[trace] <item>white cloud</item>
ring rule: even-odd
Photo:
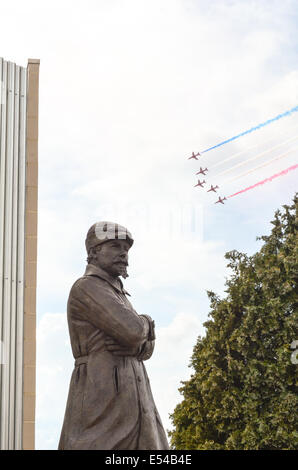
[[[181,381],[189,379],[192,369],[187,368],[198,336],[204,336],[205,332],[204,328],[196,315],[188,313],[178,313],[168,326],[157,330],[157,339],[154,354],[150,360],[145,363],[148,373],[154,397],[157,407],[161,414],[164,426],[168,430],[172,428],[172,424],[169,418],[169,414],[173,413],[175,406],[183,399],[178,390],[181,385]]]
[[[57,386],[57,382],[54,386],[48,374],[53,376],[60,375],[65,377],[65,364],[69,365],[73,360],[71,355],[70,344],[68,333],[66,314],[44,314],[38,325],[37,347],[38,351],[38,364],[44,376],[50,379],[47,383],[49,387]],[[52,390],[47,387],[47,391],[51,394]],[[70,354],[66,354],[68,351]]]
[[[54,314],[46,313],[38,323],[37,332],[37,391],[36,414],[37,427],[36,434],[36,448],[41,449],[48,448],[57,449],[65,408],[73,362],[68,335],[68,331],[66,314]]]

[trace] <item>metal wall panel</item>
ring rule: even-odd
[[[0,75],[1,87],[0,104],[1,108],[0,117],[0,279],[0,338],[2,342],[4,354],[4,363],[0,365],[0,449],[21,449],[22,443],[23,385],[23,346],[24,282],[25,210],[26,133],[27,69],[0,59]]]

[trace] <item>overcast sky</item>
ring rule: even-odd
[[[233,249],[252,254],[261,247],[255,236],[269,233],[273,212],[283,204],[290,203],[297,188],[295,171],[253,190],[228,200],[225,205],[215,204],[217,195],[195,187],[199,165],[210,167],[238,152],[245,152],[205,175],[206,183],[219,184],[219,196],[227,196],[297,163],[297,141],[285,142],[297,134],[298,113],[280,120],[204,155],[200,161],[186,160],[192,151],[200,151],[298,105],[297,26],[298,3],[294,0],[219,0],[98,0],[0,1],[1,22],[0,37],[0,57],[25,66],[29,57],[40,59],[40,105],[39,166],[37,383],[36,448],[41,449],[57,449],[73,365],[66,320],[66,303],[71,285],[84,272],[86,261],[84,242],[88,227],[98,220],[116,221],[128,227],[135,240],[130,256],[129,277],[124,283],[138,312],[150,314],[156,321],[157,343],[154,357],[146,363],[156,403],[166,428],[171,429],[169,415],[181,398],[177,388],[190,374],[189,361],[197,336],[204,334],[203,322],[208,318],[209,306],[206,289],[224,295],[226,271],[224,253]],[[275,162],[230,183],[226,181],[288,151],[288,155]],[[265,151],[270,150],[267,154],[238,168],[231,168]],[[229,169],[230,173],[224,176],[219,174]]]

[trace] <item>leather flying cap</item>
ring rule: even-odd
[[[110,240],[117,239],[127,240],[131,247],[134,241],[130,232],[124,227],[116,223],[107,221],[101,221],[92,225],[88,231],[87,236],[85,242],[87,253],[89,253],[90,248],[94,247]]]

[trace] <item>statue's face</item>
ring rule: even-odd
[[[122,240],[114,239],[106,242],[96,247],[96,265],[108,272],[111,276],[116,277],[121,276],[126,277],[127,275],[126,269],[128,265],[128,252],[130,248],[130,244],[124,239]]]

